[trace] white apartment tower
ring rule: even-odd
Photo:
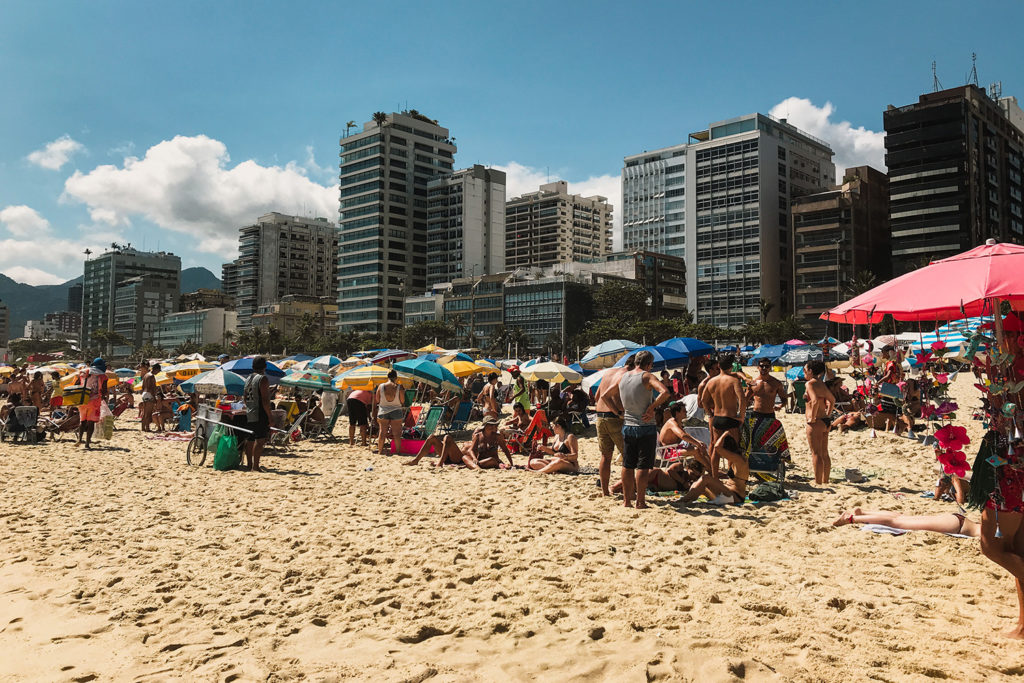
[[[653,251],[685,258],[685,170],[687,145],[685,144],[626,157],[622,173],[622,197],[623,251]]]
[[[506,176],[504,172],[476,165],[432,180],[427,183],[428,208],[427,255],[427,288],[457,278],[498,273],[505,270],[505,224]]]
[[[686,144],[625,158],[623,173],[624,248],[643,248],[686,257],[687,302],[697,321],[735,328],[761,316],[763,302],[769,309],[769,320],[792,314],[794,302],[792,274],[793,264],[790,207],[791,199],[829,189],[836,180],[830,145],[781,120],[755,113],[711,124],[707,129],[691,133]]]

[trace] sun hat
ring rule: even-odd
[[[483,420],[483,425],[499,425],[500,421],[496,418],[492,416],[486,416]]]
[[[105,372],[107,367],[104,359],[100,357],[96,357],[92,362],[90,366],[96,368],[102,372]]]

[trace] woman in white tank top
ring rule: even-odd
[[[377,388],[377,399],[378,411],[377,418],[379,427],[378,442],[378,454],[385,454],[384,447],[384,440],[387,435],[394,441],[394,452],[400,452],[403,425],[405,414],[403,389],[397,383],[397,372],[392,369],[388,374],[388,381]]]

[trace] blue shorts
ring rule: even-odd
[[[656,425],[644,425],[636,426],[628,425],[623,427],[623,438],[625,447],[623,453],[623,468],[628,469],[652,469],[654,465],[657,447],[657,441],[658,431]]]

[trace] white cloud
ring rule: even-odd
[[[49,232],[51,226],[49,222],[36,211],[27,205],[12,205],[0,210],[0,222],[10,234],[19,237],[37,236]]]
[[[39,285],[50,285],[61,284],[67,280],[56,275],[37,268],[26,267],[22,266],[14,266],[3,269],[3,274],[18,282],[34,286]]]
[[[841,179],[843,171],[847,168],[863,165],[869,165],[883,172],[887,169],[884,163],[884,132],[871,131],[862,126],[854,127],[849,121],[834,121],[835,106],[827,101],[823,107],[817,107],[807,98],[789,97],[772,108],[769,113],[776,118],[785,118],[788,122],[804,131],[828,142],[835,153],[834,159],[837,169],[837,179]]]
[[[99,253],[112,242],[124,242],[122,236],[116,232],[104,231],[96,226],[83,226],[83,237],[74,239],[55,236],[47,219],[29,206],[20,205],[6,207],[0,211],[0,223],[11,236],[0,238],[0,272],[17,281],[33,285],[62,283],[82,273],[86,249]]]
[[[47,144],[43,149],[31,152],[27,157],[28,161],[43,168],[51,170],[58,170],[70,161],[70,157],[74,154],[85,150],[83,145],[66,134]]]
[[[112,226],[130,225],[132,219],[142,217],[161,227],[191,236],[198,250],[229,258],[236,253],[238,228],[251,223],[260,215],[272,211],[300,215],[324,216],[334,221],[338,208],[337,185],[325,186],[313,181],[294,161],[285,166],[263,166],[249,159],[230,168],[227,147],[218,140],[200,135],[195,137],[178,136],[150,147],[142,158],[126,156],[122,166],[102,165],[86,173],[76,171],[65,183],[64,200],[76,200],[87,204],[92,220]]]
[[[587,196],[601,195],[613,206],[613,233],[618,244],[622,221],[620,213],[621,195],[621,175],[600,175],[576,181],[566,179],[571,193]],[[562,179],[539,169],[529,167],[514,161],[504,165],[494,165],[493,168],[506,172],[506,198],[518,197],[525,193],[537,191],[540,185]]]

